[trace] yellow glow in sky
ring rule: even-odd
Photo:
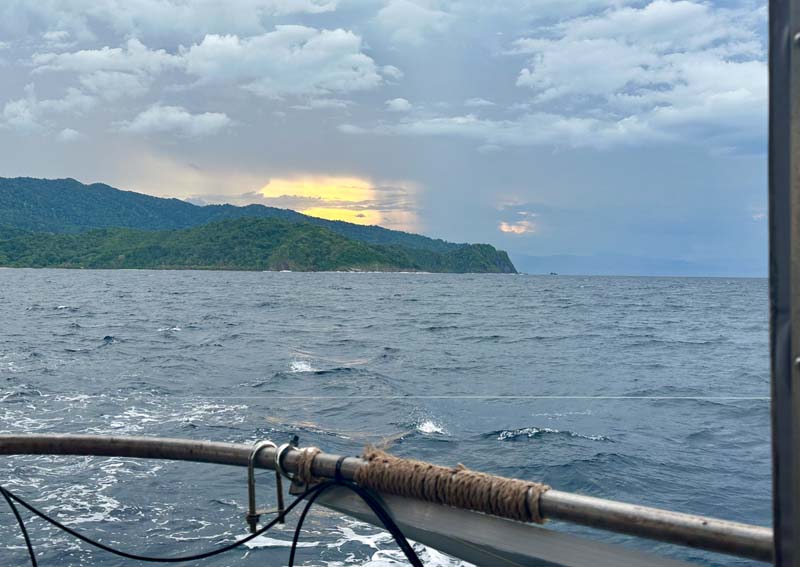
[[[377,225],[382,223],[382,215],[379,211],[371,210],[358,210],[339,208],[313,207],[299,211],[310,216],[331,220],[338,220],[356,224],[371,225]]]
[[[354,177],[310,176],[292,178],[274,178],[259,191],[268,199],[296,200],[297,204],[291,207],[299,212],[312,216],[328,219],[368,225],[381,223],[384,217],[378,209],[364,209],[365,202],[375,203],[378,194],[370,181]],[[331,206],[325,206],[327,201]],[[347,206],[352,202],[352,207]]]

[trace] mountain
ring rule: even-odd
[[[78,233],[59,234],[40,232],[18,233],[0,241],[0,265],[15,267],[196,269],[317,271],[330,270],[468,272],[491,272],[514,273],[515,269],[505,253],[497,251],[489,245],[464,245],[443,253],[391,245],[374,245],[351,239],[319,226],[273,218],[241,218],[221,221],[185,229],[149,231],[123,228],[99,229]]]
[[[440,272],[517,272],[507,254],[485,244],[458,244],[400,231],[315,218],[289,210],[256,205],[241,207],[230,205],[200,206],[176,199],[165,199],[117,189],[103,184],[85,185],[73,179],[0,178],[0,265],[20,267],[157,268],[233,269],[256,270],[410,270]]]
[[[247,217],[276,218],[292,222],[304,222],[325,228],[342,236],[370,244],[395,245],[441,253],[454,250],[464,245],[376,226],[366,226],[311,217],[291,210],[255,205],[240,207],[226,204],[201,206],[176,199],[160,198],[133,192],[120,190],[104,184],[85,185],[73,179],[0,178],[0,226],[37,232],[74,233],[97,228],[128,228],[150,230],[181,229],[228,219]]]

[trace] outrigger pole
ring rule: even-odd
[[[390,514],[408,537],[479,565],[568,565],[576,567],[595,567],[632,565],[662,567],[686,564],[651,556],[536,526],[382,492],[380,496]],[[0,454],[87,455],[191,461],[247,467],[252,460],[254,466],[297,475],[307,467],[314,478],[357,480],[360,470],[371,464],[359,457],[342,457],[320,452],[304,463],[304,450],[264,445],[255,453],[252,445],[164,438],[45,434],[40,435],[0,435]],[[590,497],[551,489],[541,493],[537,509],[542,518],[555,519],[611,531],[768,562],[772,560],[773,534],[772,529]],[[344,491],[337,489],[319,499],[321,504],[372,523],[378,521]]]
[[[769,69],[769,159],[770,257],[771,373],[773,460],[774,560],[776,567],[800,567],[800,0],[771,0],[769,28],[770,44]]]

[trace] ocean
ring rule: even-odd
[[[364,446],[390,437],[395,454],[548,483],[556,489],[763,525],[771,523],[768,285],[765,279],[583,277],[491,275],[44,270],[0,270],[0,433],[84,433],[181,437],[247,443],[262,439],[284,442],[298,434],[301,445],[317,445],[327,452],[358,455]],[[161,555],[196,552],[245,535],[246,470],[233,467],[113,458],[0,457],[0,483],[81,531],[128,550]],[[402,557],[384,532],[318,507],[312,513],[301,538],[300,561],[306,565],[403,565]],[[80,544],[40,521],[29,521],[41,565],[129,565],[134,564]],[[216,566],[285,565],[292,533],[292,521],[247,547],[201,563]],[[757,563],[553,522],[549,526],[709,565],[743,566]],[[28,557],[11,513],[0,512],[0,565],[25,565]],[[273,474],[259,473],[259,506],[273,503]],[[449,567],[463,564],[433,550],[419,548],[427,565]]]

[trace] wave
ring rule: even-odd
[[[290,364],[289,372],[294,373],[319,372],[318,370],[312,366],[310,362],[303,360],[293,360]]]
[[[243,544],[250,549],[260,548],[291,547],[292,545],[292,540],[286,540],[269,537],[265,535],[261,535]],[[305,548],[316,547],[321,544],[318,542],[298,541],[296,546]]]
[[[416,426],[416,431],[425,434],[429,434],[446,435],[447,433],[442,425],[430,419],[419,422]]]
[[[496,430],[483,436],[486,438],[494,437],[500,441],[516,441],[520,439],[540,439],[549,436],[577,438],[593,441],[599,441],[610,442],[611,438],[601,435],[586,435],[567,430],[562,430],[545,427],[523,427],[525,428]]]

